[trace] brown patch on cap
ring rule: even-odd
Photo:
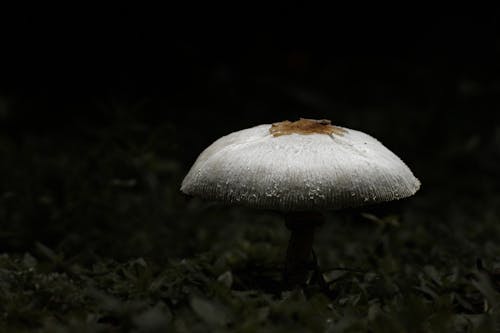
[[[300,120],[293,122],[288,121],[288,120],[272,124],[271,128],[269,130],[271,134],[275,137],[285,135],[289,135],[294,133],[303,135],[316,134],[323,134],[330,135],[335,134],[341,136],[347,132],[345,129],[332,125],[330,120],[324,119],[319,120],[311,119],[307,119],[301,118]]]

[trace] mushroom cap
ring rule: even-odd
[[[333,129],[330,134],[320,131],[297,131],[293,130],[282,132],[276,129],[276,124],[265,124],[231,133],[217,140],[202,152],[182,182],[181,189],[183,193],[205,199],[246,206],[284,211],[302,211],[346,208],[399,199],[413,195],[420,188],[420,183],[403,161],[374,138],[360,131],[330,125],[329,121],[325,122]],[[289,125],[297,123],[283,122]]]

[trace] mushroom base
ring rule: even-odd
[[[292,288],[298,285],[304,284],[307,280],[312,267],[312,247],[314,239],[314,235],[315,229],[324,223],[324,217],[321,213],[313,212],[295,212],[289,213],[285,216],[286,226],[291,232],[290,239],[288,245],[284,274],[283,278],[286,286]]]

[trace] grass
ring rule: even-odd
[[[119,331],[142,332],[319,332],[495,332],[499,330],[500,298],[500,196],[494,184],[497,174],[492,158],[498,155],[498,147],[493,144],[442,144],[430,162],[424,161],[417,165],[424,188],[414,197],[400,202],[348,211],[327,213],[327,222],[317,236],[315,247],[327,284],[326,290],[313,283],[296,290],[281,290],[280,279],[288,235],[281,217],[277,213],[222,206],[182,197],[177,189],[190,163],[183,160],[182,135],[173,125],[163,124],[147,127],[130,121],[88,131],[83,136],[29,135],[21,138],[6,134],[0,137],[0,172],[4,176],[0,193],[0,332],[102,332]]]

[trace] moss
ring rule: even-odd
[[[185,138],[170,124],[132,125],[126,122],[87,130],[85,139],[62,140],[56,135],[28,136],[22,139],[4,135],[0,136],[0,173],[4,175],[0,190],[0,323],[0,332],[107,332],[111,330],[142,332],[168,331],[189,332],[292,332],[361,332],[492,332],[497,328],[500,255],[500,200],[492,183],[497,175],[488,156],[494,156],[495,146],[485,146],[472,151],[456,149],[436,162],[441,168],[428,168],[424,162],[415,167],[425,186],[417,196],[405,201],[327,215],[327,221],[317,236],[315,247],[327,285],[322,287],[312,283],[299,290],[283,291],[280,282],[288,234],[281,217],[269,212],[225,207],[182,197],[177,189],[190,161],[179,147]],[[486,170],[478,179],[457,176],[465,170],[450,167],[460,158],[467,168]],[[442,182],[439,176],[458,179],[462,182]],[[468,161],[473,153],[474,167]]]

